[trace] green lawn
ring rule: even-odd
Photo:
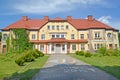
[[[87,58],[83,56],[79,56],[75,54],[71,54],[71,56],[81,60],[92,65],[105,71],[111,74],[119,79],[120,79],[120,56],[106,56],[100,57],[96,56],[88,57]]]
[[[16,57],[20,55],[15,55],[17,54],[13,55],[14,54],[10,55],[6,55],[8,56],[4,55],[0,55],[0,80],[15,80],[13,79],[18,78],[22,80],[30,80],[39,70],[45,63],[49,57],[50,56],[46,55],[43,57],[41,57],[37,59],[33,62],[25,63],[25,66],[18,66],[15,62]]]

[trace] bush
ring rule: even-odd
[[[120,56],[120,50],[116,49],[113,50],[113,55],[116,56]]]
[[[79,55],[81,56],[84,56],[84,51],[79,51]]]
[[[33,50],[32,53],[32,55],[36,58],[40,57],[39,54],[36,50]]]
[[[105,56],[113,56],[114,54],[113,55],[113,50],[111,49],[107,49],[109,50],[106,50]]]
[[[23,58],[19,58],[14,61],[20,66],[23,66],[25,61],[24,60]]]
[[[75,54],[78,55],[79,55],[79,51],[76,51]]]
[[[96,52],[101,54],[104,55],[105,55],[107,50],[106,47],[102,47]]]
[[[35,53],[36,51],[39,55],[39,57],[43,57],[44,56],[43,52],[39,51],[40,50],[35,49]]]
[[[91,57],[92,55],[92,53],[88,52],[87,52],[83,55],[86,57]]]

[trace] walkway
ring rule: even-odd
[[[119,80],[114,77],[108,74],[107,73],[96,68],[91,66],[90,65],[85,63],[81,61],[71,57],[72,56],[66,55],[51,55],[51,56],[46,63],[43,68],[43,69],[40,70],[33,78],[33,80]]]

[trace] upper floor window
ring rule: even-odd
[[[52,38],[55,38],[55,36],[56,35],[52,34]]]
[[[32,34],[32,38],[33,40],[36,39],[36,35],[34,34]]]
[[[71,34],[71,39],[74,39],[74,34]]]
[[[81,34],[80,37],[82,39],[84,39],[84,34]]]
[[[66,27],[67,31],[69,28],[69,26],[67,24]]]
[[[95,32],[95,38],[101,38],[101,36],[100,32]]]
[[[65,35],[63,34],[61,34],[61,38],[65,38]]]
[[[112,34],[110,33],[108,33],[107,36],[108,38],[112,38]]]
[[[62,24],[61,29],[62,30],[64,30],[64,26]]]
[[[58,34],[57,33],[56,38],[60,38],[60,35]]]
[[[49,25],[47,26],[48,30],[50,30],[50,26]]]
[[[56,29],[55,28],[54,24],[53,26],[52,24],[52,30]]]
[[[6,40],[7,38],[7,34],[3,34],[3,40]]]
[[[72,50],[76,50],[76,44],[73,44],[72,46]]]
[[[59,25],[57,25],[57,30],[59,30]]]
[[[42,34],[41,37],[42,40],[45,40],[45,34]]]

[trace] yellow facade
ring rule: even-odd
[[[79,30],[77,29],[72,25],[66,21],[56,21],[52,22],[52,21],[46,24],[38,30],[28,30],[29,32],[29,40],[32,41],[47,41],[48,39],[48,42],[44,42],[34,43],[34,48],[39,50],[45,53],[46,54],[50,54],[63,53],[61,54],[70,53],[74,53],[76,51],[81,50],[86,51],[90,51],[92,48],[94,51],[99,49],[101,46],[105,46],[109,49],[110,48],[119,48],[118,33],[118,32],[113,30],[99,29],[93,29]],[[1,45],[3,50],[3,46],[6,45],[5,40],[3,40],[4,36],[4,34],[11,35],[12,35],[12,31],[8,30],[10,31],[2,31],[2,41]],[[63,42],[60,41],[50,42],[53,38],[58,38],[56,39],[63,38]],[[74,42],[74,40],[78,40],[78,42]],[[83,42],[79,42],[79,40],[83,40]],[[84,42],[84,40],[87,40],[87,42]]]

